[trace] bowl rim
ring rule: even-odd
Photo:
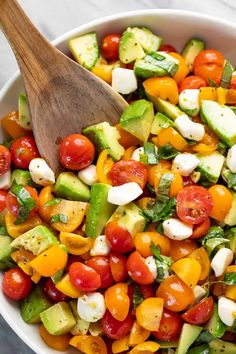
[[[82,24],[62,34],[51,42],[56,47],[69,38],[75,36],[78,32],[82,32],[87,30],[88,28],[98,26],[98,25],[110,22],[114,20],[121,19],[143,15],[160,15],[169,16],[174,15],[178,17],[186,16],[192,18],[202,20],[206,20],[214,24],[220,24],[230,29],[236,30],[236,23],[219,18],[219,17],[206,14],[200,12],[177,9],[162,9],[155,8],[151,9],[140,9],[138,10],[121,12],[95,19],[91,21]],[[23,330],[19,330],[19,328],[14,319],[10,317],[0,303],[0,313],[4,319],[21,340],[30,348],[38,354],[42,354],[42,350],[40,348],[37,343],[33,342],[27,334]],[[18,69],[9,80],[3,86],[0,91],[0,102],[4,97],[5,95],[14,83],[20,76],[20,72]],[[1,290],[1,286],[0,284],[0,292]]]

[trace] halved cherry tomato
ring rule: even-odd
[[[151,331],[157,331],[159,327],[163,311],[164,303],[163,299],[162,298],[154,297],[149,297],[151,298],[144,299],[138,306],[136,310],[136,318],[139,325],[145,329]]]
[[[214,307],[214,301],[212,297],[211,296],[207,298],[205,298],[185,312],[182,316],[185,322],[195,325],[202,325],[208,321],[211,317],[213,313]]]
[[[186,151],[188,148],[188,144],[186,140],[172,127],[167,127],[169,128],[162,128],[157,137],[158,138],[153,138],[154,143],[158,145],[159,146],[163,146],[167,144],[169,144],[179,151],[182,152]]]
[[[204,247],[201,247],[194,250],[190,253],[187,256],[187,257],[196,259],[199,263],[201,266],[201,272],[199,280],[205,280],[208,275],[209,274],[211,265],[209,257]]]
[[[99,274],[92,268],[80,262],[75,262],[70,266],[69,271],[69,275],[71,283],[75,286],[78,290],[86,292],[91,292],[96,290],[101,287],[101,278]]]
[[[121,37],[121,35],[119,34],[109,34],[103,38],[101,48],[102,54],[107,60],[111,61],[115,61],[119,59],[119,45]]]
[[[2,212],[6,207],[6,200],[7,192],[4,190],[0,190],[0,212]]]
[[[159,246],[162,254],[164,255],[168,255],[170,250],[170,243],[169,239],[165,236],[162,235],[157,232],[142,232],[136,234],[134,240],[134,244],[137,251],[144,257],[152,256],[153,254],[150,247],[152,242],[155,246]]]
[[[106,307],[110,312],[115,319],[119,321],[124,321],[127,316],[129,312],[130,304],[130,300],[128,294],[128,284],[124,283],[117,283],[106,290],[105,295],[105,301]]]
[[[208,190],[212,197],[213,201],[213,207],[210,214],[211,217],[219,221],[224,221],[224,219],[230,209],[232,204],[233,198],[232,194],[228,188],[223,185],[217,184],[209,188],[209,190]]]
[[[110,172],[110,177],[112,181],[113,186],[117,186],[130,182],[135,182],[139,184],[142,189],[143,189],[147,181],[148,176],[148,172],[146,167],[145,166],[145,165],[138,161],[130,160],[128,161],[120,161],[115,163],[112,168]]]
[[[158,193],[158,189],[160,181],[161,178],[164,174],[169,173],[173,174],[173,177],[172,181],[170,185],[169,196],[172,197],[176,196],[183,188],[183,183],[182,176],[177,172],[165,170],[161,171],[160,172],[160,173],[155,175],[154,186],[155,192]]]
[[[154,280],[153,276],[148,267],[145,263],[145,259],[141,256],[139,252],[135,251],[136,252],[131,253],[127,261],[127,267],[128,273],[132,280],[139,284],[144,284],[142,285],[150,284],[154,282]]]
[[[128,315],[123,321],[119,321],[114,318],[108,310],[105,313],[105,314],[101,320],[100,321],[102,328],[103,331],[107,337],[114,339],[120,339],[126,336],[130,331],[132,327],[135,320],[134,316],[130,313]]]
[[[10,151],[5,147],[6,146],[0,145],[0,176],[4,174],[10,169],[11,159],[11,155]]]
[[[193,289],[194,289],[198,282],[200,278],[201,274],[201,265],[196,259],[187,257],[185,257],[178,260],[172,264],[171,269],[186,285]]]
[[[198,89],[201,87],[206,87],[207,85],[207,83],[199,76],[195,75],[191,75],[186,77],[179,83],[179,92],[181,93],[183,90],[188,89]]]
[[[170,52],[169,55],[170,55],[179,61],[178,66],[178,70],[174,76],[173,78],[177,83],[178,84],[187,76],[190,70],[188,66],[185,62],[185,60],[181,54],[174,52]]]
[[[207,218],[202,222],[193,226],[193,232],[190,238],[193,239],[197,239],[202,237],[205,236],[210,227],[210,219],[209,217],[205,217]]]
[[[16,217],[18,217],[19,211],[19,203],[16,196],[10,191],[9,191],[6,198],[6,206],[9,212]],[[34,215],[38,210],[39,206],[39,200],[37,190],[34,188],[29,186],[25,186],[24,188],[29,194],[31,198],[33,198],[36,203],[35,207],[32,209],[29,215],[30,216]]]
[[[86,265],[92,268],[100,275],[101,281],[101,288],[107,288],[111,286],[114,282],[113,276],[112,276],[109,258],[108,256],[96,256],[91,258],[86,261],[85,262]]]
[[[5,295],[9,298],[15,300],[22,300],[29,296],[27,295],[31,292],[32,286],[32,282],[29,276],[24,273],[20,268],[13,268],[4,273],[2,283],[2,289]]]
[[[111,169],[114,164],[114,162],[112,158],[108,155],[108,150],[104,149],[99,155],[97,160],[96,167],[97,178],[100,183],[112,184],[112,182],[110,178],[109,179],[109,174]]]
[[[170,251],[169,256],[175,261],[184,257],[185,257],[192,252],[198,248],[198,246],[196,242],[193,240],[188,239],[180,241],[174,240],[170,240]]]
[[[111,252],[110,255],[110,266],[112,275],[116,283],[117,282],[121,282],[125,281],[128,277],[128,273],[127,271],[126,264],[127,260],[125,256],[119,253]]]
[[[4,130],[5,131],[6,131],[9,136],[14,139],[19,137],[20,136],[25,135],[29,133],[30,132],[22,128],[19,124],[19,115],[18,111],[13,111],[9,113],[1,119],[1,124]]]
[[[130,148],[128,147],[139,145],[140,142],[138,138],[137,138],[133,135],[121,128],[122,127],[118,124],[115,126],[118,131],[120,136],[119,141],[120,144],[126,149]]]
[[[218,51],[217,50],[207,49],[209,50],[204,50],[199,53],[195,59],[193,65],[193,70],[194,74],[201,77],[208,83],[209,79],[213,81],[217,84],[218,84],[219,86],[222,75],[224,63],[224,58],[222,54]]]
[[[90,165],[94,158],[95,154],[95,150],[94,146],[90,140],[86,137],[80,134],[72,134],[63,139],[62,143],[60,145],[60,161],[63,167],[67,168],[71,170],[80,170]]]
[[[204,221],[210,214],[212,210],[213,206],[213,200],[211,195],[208,190],[201,186],[188,186],[178,193],[177,198],[177,205],[176,209],[178,217],[183,221],[190,224],[198,224]]]
[[[43,288],[44,292],[48,298],[48,299],[54,303],[56,303],[62,301],[66,301],[70,298],[57,289],[51,278],[47,278],[44,284]]]
[[[133,248],[134,246],[131,234],[128,230],[121,226],[115,221],[111,221],[106,225],[105,232],[106,238],[112,250],[121,253],[125,253],[130,252]]]
[[[180,314],[175,312],[170,311],[166,309],[164,309],[161,320],[159,330],[152,333],[157,339],[164,341],[175,341],[178,339],[182,326],[183,321]]]
[[[28,169],[30,163],[32,159],[39,157],[39,153],[34,139],[31,137],[26,136],[19,138],[14,141],[13,142],[10,147],[10,151],[12,159],[12,161],[16,167],[18,167],[24,169]]]
[[[230,89],[231,89],[235,90],[236,88],[236,77],[234,74],[231,79],[230,85]]]
[[[162,282],[158,288],[156,294],[157,297],[160,297],[164,299],[164,307],[169,310],[172,311],[177,312],[185,310],[188,306],[193,304],[194,300],[194,295],[192,289],[185,284],[179,277],[175,275],[171,275]]]
[[[195,185],[195,184],[189,176],[182,176],[182,179],[183,187]]]
[[[144,299],[151,297],[155,297],[155,290],[153,285],[151,284],[147,285],[139,285],[139,287]]]
[[[159,50],[159,51],[163,51],[167,53],[172,52],[177,52],[177,51],[172,45],[163,43],[160,47]]]

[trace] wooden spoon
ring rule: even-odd
[[[16,0],[0,0],[0,25],[8,40],[14,52],[20,68],[24,83],[29,105],[34,136],[41,156],[46,159],[51,168],[56,172],[60,170],[58,149],[59,151],[59,144],[63,137],[73,133],[80,133],[84,127],[103,121],[107,121],[112,124],[117,123],[121,114],[128,104],[124,99],[107,84],[63,54],[49,43],[38,31],[34,26],[18,4]]]

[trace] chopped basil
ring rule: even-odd
[[[225,242],[229,242],[229,240],[225,238],[224,234],[224,230],[219,226],[212,226],[207,233],[201,241],[203,246],[205,247],[209,255],[210,256],[215,249],[220,245],[224,244]]]
[[[173,262],[171,258],[166,256],[161,255],[159,246],[155,246],[153,242],[152,242],[150,246],[150,248],[153,253],[153,254],[157,268],[157,276],[156,281],[158,282],[162,282],[165,278],[169,276],[170,270],[170,268]]]
[[[230,273],[225,273],[224,278],[224,282],[228,285],[236,285],[236,272],[232,272]]]
[[[28,217],[30,213],[34,208],[36,206],[36,202],[34,198],[32,198],[29,192],[21,185],[14,184],[11,189],[11,193],[15,195],[17,199],[19,205],[19,209],[18,216],[15,222],[16,225],[23,223]]]
[[[225,156],[227,154],[228,148],[226,144],[224,142],[220,141],[219,142],[217,146],[217,151],[221,153],[221,154]]]
[[[60,198],[56,198],[52,199],[47,202],[43,205],[44,207],[53,206],[58,204],[62,201],[61,200]]]
[[[177,150],[169,144],[167,144],[159,148],[158,151],[159,159],[162,159],[167,160],[172,159],[179,154],[179,151]]]
[[[176,198],[167,198],[162,200],[159,196],[159,198],[157,198],[155,203],[152,208],[148,209],[145,209],[143,212],[145,216],[153,222],[155,222],[168,219],[169,218],[174,214],[176,210],[175,205],[176,207]]]
[[[141,291],[139,286],[136,284],[134,288],[133,299],[133,305],[135,309],[144,299],[144,298]]]
[[[52,216],[50,220],[51,223],[55,223],[60,222],[66,224],[68,221],[68,216],[64,214],[56,214]]]
[[[215,337],[207,331],[202,331],[201,333],[196,340],[195,344],[196,343],[197,344],[204,343],[208,343],[214,339],[215,339]]]
[[[220,86],[214,81],[209,78],[208,79],[208,83],[210,87],[216,87],[216,88]]]
[[[144,154],[140,154],[140,160],[142,163],[149,164],[156,164],[160,161],[159,160],[157,149],[155,145],[149,142],[145,142],[144,145]]]
[[[220,84],[221,87],[226,89],[229,88],[233,72],[234,72],[234,68],[233,67],[230,63],[229,61],[225,60],[223,71],[221,79]]]
[[[153,194],[155,193],[155,189],[154,188],[151,184],[147,182],[147,184],[146,185],[150,193]]]
[[[169,197],[170,191],[170,187],[174,177],[174,174],[170,172],[168,173],[169,172],[165,173],[161,176],[160,181],[158,187],[158,194],[164,196]]]

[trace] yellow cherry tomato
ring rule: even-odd
[[[134,240],[134,245],[137,251],[144,257],[152,256],[153,254],[150,248],[152,242],[155,246],[160,246],[161,254],[166,255],[168,255],[170,250],[170,242],[169,240],[166,236],[162,235],[157,232],[142,232],[136,234]]]
[[[114,162],[112,158],[108,156],[108,153],[106,149],[104,149],[100,154],[97,161],[96,167],[97,177],[99,182],[108,184],[112,184],[112,182],[110,178],[109,177],[109,173],[111,169],[114,164]]]
[[[159,328],[160,323],[162,316],[164,305],[164,301],[162,298],[158,297],[149,297],[142,301],[142,303],[137,307],[136,312],[136,318],[139,325],[145,329],[149,331],[157,331]]]
[[[156,143],[160,147],[165,145],[168,144],[172,145],[175,149],[181,152],[188,150],[188,144],[186,140],[172,127],[167,127],[169,128],[163,128],[160,132],[156,138],[153,138],[155,144]]]
[[[91,238],[85,237],[82,236],[74,233],[65,232],[61,232],[60,235],[60,242],[66,246],[68,251],[68,253],[75,255],[82,255],[86,253],[92,248],[93,244],[93,242]]]
[[[121,353],[125,351],[129,350],[129,335],[128,335],[123,338],[115,340],[112,343],[112,353],[115,354]]]
[[[147,94],[151,96],[158,97],[164,100],[168,100],[171,103],[176,105],[178,103],[178,99],[179,95],[178,88],[176,81],[172,78],[168,77],[153,77],[145,80],[143,83],[144,88]]]
[[[152,341],[149,341],[139,344],[132,349],[129,353],[130,354],[149,354],[156,353],[159,348],[160,348],[160,344],[157,343]]]
[[[129,311],[130,305],[130,300],[128,294],[128,285],[125,283],[117,283],[106,290],[105,295],[105,301],[106,307],[110,312],[115,319],[119,321],[123,321],[127,316]]]
[[[96,66],[92,68],[91,72],[109,84],[113,83],[112,82],[112,75],[113,65],[103,64],[102,65]]]
[[[191,288],[193,289],[197,284],[200,278],[201,272],[201,266],[199,262],[195,259],[191,258],[181,258],[172,264],[171,268],[180,279],[187,285]]]
[[[213,208],[211,212],[210,217],[211,217],[219,221],[224,221],[224,219],[231,207],[233,199],[232,194],[224,185],[217,184],[209,188],[209,190],[208,190],[212,197],[213,201]]]
[[[166,173],[172,173],[173,175],[173,179],[170,186],[170,197],[173,197],[177,195],[183,188],[183,181],[182,177],[179,173],[172,171],[164,170],[155,176],[154,185],[155,192],[158,193],[158,188],[160,181],[162,175]]]
[[[128,343],[130,347],[132,347],[144,342],[148,339],[151,333],[150,331],[143,328],[139,325],[137,321],[135,321],[132,327],[130,332],[129,339]]]
[[[189,253],[187,257],[190,258],[197,260],[198,262],[201,266],[201,273],[199,279],[200,281],[206,279],[206,278],[209,274],[210,270],[210,260],[208,255],[204,247],[202,247],[195,249],[193,252]]]
[[[131,158],[133,154],[134,151],[136,150],[137,146],[130,146],[130,147],[126,149],[124,155],[122,156],[122,160],[126,161],[131,160]]]
[[[42,324],[39,327],[39,332],[41,337],[48,346],[56,350],[57,351],[61,351],[63,352],[69,350],[69,342],[71,338],[71,334],[67,333],[68,334],[58,335],[51,335]]]
[[[85,354],[107,354],[107,349],[106,345],[104,341],[100,336],[84,335],[79,335],[74,337],[69,341],[70,345],[76,348]]]

